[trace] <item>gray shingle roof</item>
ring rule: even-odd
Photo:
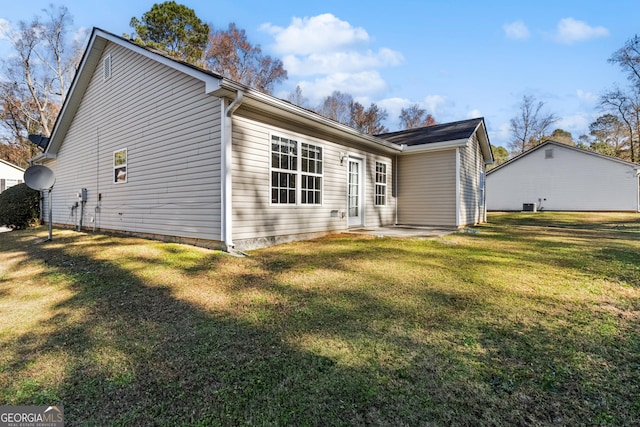
[[[483,118],[472,119],[424,127],[377,135],[375,136],[399,145],[404,144],[408,146],[421,145],[425,144],[466,139],[471,137],[481,122],[483,122]]]

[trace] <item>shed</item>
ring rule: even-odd
[[[0,159],[0,194],[8,188],[23,182],[24,169],[4,160]]]
[[[640,165],[594,152],[552,141],[548,141],[487,172],[487,209],[494,211],[546,210],[553,211],[640,211],[639,175]]]

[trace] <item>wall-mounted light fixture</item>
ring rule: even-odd
[[[340,152],[339,154],[340,164],[342,165],[344,164],[344,160],[347,156],[348,155],[344,152]]]

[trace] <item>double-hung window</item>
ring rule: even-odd
[[[271,203],[294,205],[300,204],[313,205],[318,205],[322,203],[323,157],[323,151],[322,147],[288,138],[272,135],[271,140]]]
[[[376,162],[375,187],[375,206],[386,206],[387,184],[387,165],[384,163]]]

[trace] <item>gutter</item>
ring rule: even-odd
[[[221,170],[221,239],[227,252],[231,252],[235,247],[232,237],[232,137],[232,116],[242,103],[244,98],[244,91],[238,90],[232,103],[225,108],[223,116],[221,153],[222,157]]]
[[[42,152],[37,154],[33,157],[28,160],[29,164],[31,165],[36,164],[41,161],[47,159],[55,159],[57,155]]]

